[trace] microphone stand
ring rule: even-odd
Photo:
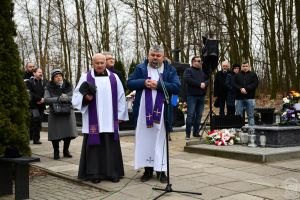
[[[164,191],[163,193],[153,199],[155,200],[170,192],[183,193],[189,194],[202,195],[202,193],[191,192],[174,190],[172,188],[172,184],[170,184],[170,175],[169,170],[170,172],[169,165],[169,139],[168,141],[169,136],[169,132],[167,126],[169,123],[168,119],[170,102],[169,96],[164,82],[160,73],[157,67],[156,68],[156,69],[159,75],[159,79],[161,83],[165,99],[164,104],[165,102],[164,113],[165,128],[166,134],[166,150],[167,156],[166,154],[167,160],[166,159],[167,165],[167,185],[165,188],[165,189],[154,187],[153,190],[157,190]]]

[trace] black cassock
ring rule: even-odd
[[[82,146],[81,155],[79,166],[78,178],[82,180],[87,180],[102,179],[100,180],[115,178],[120,178],[124,176],[124,171],[123,162],[120,144],[120,140],[114,141],[114,133],[99,133],[100,140],[100,144],[96,145],[88,145],[88,134],[84,134],[83,142]]]

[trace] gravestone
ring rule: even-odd
[[[268,108],[256,108],[254,109],[256,113],[257,113],[259,117],[258,116],[258,120],[256,120],[257,124],[260,125],[264,124],[267,125],[267,124],[270,125],[274,123],[274,114],[275,108],[270,108],[266,107]]]
[[[266,147],[274,147],[276,148],[281,147],[285,147],[300,146],[300,126],[276,126],[256,125],[252,127],[255,129],[256,141],[256,142],[259,146],[259,141],[260,135],[265,135],[266,137]]]

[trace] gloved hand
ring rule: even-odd
[[[58,100],[61,102],[68,102],[69,100],[69,98],[67,94],[62,94],[59,98]]]

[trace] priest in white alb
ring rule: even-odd
[[[145,170],[141,180],[143,182],[147,181],[153,177],[153,171],[156,171],[158,180],[163,183],[167,182],[167,177],[165,172],[167,171],[166,150],[166,127],[172,127],[165,123],[170,121],[170,119],[166,120],[164,118],[164,110],[166,110],[164,104],[165,98],[160,77],[163,81],[169,97],[173,94],[178,94],[180,87],[180,82],[175,68],[170,65],[164,58],[164,51],[162,47],[158,45],[154,45],[149,49],[148,57],[144,62],[136,66],[133,73],[128,77],[127,85],[130,90],[136,90],[135,100],[133,106],[133,112],[136,124],[135,155],[135,161],[134,166],[136,170],[144,166]]]
[[[119,182],[119,179],[124,176],[123,162],[118,132],[120,122],[128,119],[127,105],[122,84],[118,76],[105,68],[106,58],[104,54],[98,53],[92,57],[92,64],[93,68],[88,72],[82,75],[73,93],[72,104],[76,108],[82,113],[82,125],[83,141],[79,166],[78,178],[82,180],[92,181],[94,183],[98,183],[104,179],[114,182]]]

